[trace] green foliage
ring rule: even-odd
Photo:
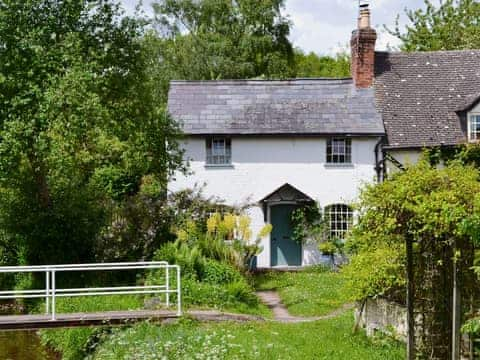
[[[143,23],[123,15],[114,1],[75,1],[59,2],[43,0],[19,1],[7,0],[0,8],[0,132],[0,228],[11,236],[16,236],[25,252],[25,260],[30,264],[65,262],[84,262],[93,260],[94,240],[108,219],[104,204],[111,200],[119,201],[137,192],[144,175],[151,175],[164,185],[174,170],[180,167],[181,155],[177,145],[178,127],[166,114],[153,89],[156,85],[151,80],[149,74],[149,59],[139,40],[143,33]]]
[[[244,279],[227,284],[218,284],[196,281],[187,278],[183,282],[182,287],[183,295],[183,301],[186,307],[195,308],[211,308],[238,313],[257,314],[264,315],[267,311],[261,305],[252,288]]]
[[[407,16],[410,22],[403,32],[400,28],[398,18],[395,30],[389,30],[390,33],[398,38],[402,41],[401,49],[404,51],[426,51],[449,50],[476,49],[480,48],[480,32],[478,20],[480,16],[480,3],[475,0],[448,0],[442,1],[438,6],[435,1],[425,0],[425,10],[420,9],[416,10],[406,10]]]
[[[327,255],[335,255],[333,254],[337,253],[337,247],[333,241],[327,241],[320,244],[319,245],[319,249],[322,254]]]
[[[164,260],[180,266],[182,271],[182,301],[185,307],[206,307],[245,313],[262,313],[264,309],[260,305],[249,282],[237,268],[227,262],[222,262],[209,256],[212,252],[207,255],[201,247],[188,244],[184,242],[178,241],[174,243],[167,243],[159,249],[155,256],[155,260]],[[158,277],[163,278],[163,273],[154,270],[148,277],[148,282],[154,283]]]
[[[443,162],[443,163],[460,162],[461,164],[473,166],[480,169],[480,145],[476,143],[468,143],[455,146],[446,146],[434,147],[429,149],[425,149],[423,153],[427,161],[432,165],[438,165]]]
[[[319,316],[326,315],[342,307],[349,300],[345,285],[345,277],[341,274],[334,272],[323,266],[316,266],[297,272],[269,272],[256,276],[255,281],[257,290],[274,290],[278,291],[283,303],[287,306],[289,312],[294,315],[301,316]]]
[[[470,166],[463,166],[456,161],[441,169],[434,168],[424,160],[404,172],[395,174],[388,180],[380,184],[366,186],[360,197],[359,205],[360,221],[353,229],[352,236],[354,243],[349,245],[357,250],[367,249],[372,246],[404,243],[406,234],[418,241],[434,239],[440,242],[463,235],[463,221],[475,215],[477,211],[478,194],[480,189],[479,176],[478,170]]]
[[[93,352],[101,339],[107,336],[110,331],[108,328],[95,328],[90,328],[65,329],[51,330],[42,330],[40,333],[42,343],[51,347],[62,354],[62,359],[69,360],[75,360],[83,358],[88,354]],[[143,305],[139,297],[132,296],[104,296],[100,297],[64,298],[57,299],[57,311],[60,313],[90,312],[116,310],[133,310],[140,309]],[[43,312],[43,306],[38,310]]]
[[[96,260],[101,262],[122,261],[137,261],[141,259],[150,260],[156,251],[165,243],[175,240],[177,229],[184,227],[186,223],[192,219],[206,230],[206,221],[212,212],[228,208],[214,199],[205,199],[202,194],[201,189],[186,190],[166,195],[163,187],[154,176],[145,176],[142,180],[139,193],[126,199],[120,203],[111,202],[110,226],[103,228],[101,233],[95,244],[95,252]]]
[[[243,280],[243,278],[239,272],[234,268],[232,266],[209,259],[207,259],[204,264],[204,266],[200,275],[200,279],[205,282],[215,284],[226,284],[235,282]]]
[[[232,79],[261,77],[274,78],[292,77],[294,68],[293,50],[288,38],[291,23],[281,14],[284,4],[284,0],[268,0],[259,2],[250,0],[233,1],[203,0],[199,1],[185,0],[159,0],[154,4],[157,35],[152,34],[148,40],[150,48],[162,59],[159,69],[155,71],[165,84],[169,78],[196,80]]]
[[[440,168],[434,168],[427,160],[422,160],[416,165],[409,167],[406,171],[394,174],[385,182],[375,185],[367,185],[361,194],[358,206],[359,220],[353,229],[348,247],[353,254],[351,262],[347,269],[351,284],[353,297],[385,295],[403,283],[403,271],[405,264],[404,244],[408,241],[414,243],[412,259],[415,289],[414,296],[414,307],[421,315],[415,321],[420,334],[417,338],[417,350],[423,355],[427,354],[439,358],[445,358],[449,352],[449,346],[443,339],[451,339],[451,319],[454,261],[456,265],[457,277],[462,280],[461,297],[467,303],[478,296],[478,283],[472,271],[474,252],[472,244],[472,226],[465,225],[478,223],[480,211],[480,173],[475,167],[462,165],[460,161],[453,161]],[[399,301],[405,301],[402,295]]]
[[[345,52],[341,52],[332,57],[330,56],[319,56],[313,52],[306,54],[300,49],[295,49],[295,60],[296,76],[302,78],[314,77],[335,78],[345,78],[350,77],[350,56]]]
[[[292,212],[291,221],[292,221],[293,229],[292,240],[301,243],[310,242],[319,243],[325,240],[327,223],[323,215],[322,209],[319,206],[315,201],[314,203],[299,207]]]
[[[367,360],[399,360],[405,358],[404,346],[391,341],[374,342],[366,337],[364,333],[352,335],[352,314],[349,313],[333,319],[309,323],[293,324],[283,324],[274,322],[239,324],[232,323],[212,324],[201,324],[183,321],[176,325],[158,326],[146,323],[139,324],[129,328],[116,330],[111,338],[100,346],[93,358],[99,360],[140,358],[145,360],[158,358],[195,360],[208,359],[214,360],[227,359],[263,359],[274,360],[287,358],[293,360],[316,359],[342,360],[346,359]]]
[[[392,296],[392,292],[396,290],[402,291],[405,285],[405,261],[403,255],[404,251],[402,248],[388,247],[383,247],[361,252],[355,255],[348,264],[341,269],[341,272],[347,280],[345,285],[347,293],[352,300],[360,301],[370,297],[384,296],[388,295]]]
[[[202,224],[198,224],[192,221],[188,221],[183,229],[178,230],[177,235],[179,244],[183,243],[192,248],[196,248],[200,251],[202,255],[208,258],[227,263],[242,271],[248,271],[251,258],[261,252],[260,243],[261,239],[269,235],[272,229],[272,225],[265,225],[256,236],[255,240],[252,240],[252,232],[250,228],[251,220],[248,216],[242,215],[238,216],[231,213],[227,213],[223,216],[219,213],[215,213],[206,220],[206,232],[203,231]]]

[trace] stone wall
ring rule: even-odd
[[[361,304],[358,304],[355,312],[355,317],[358,322],[360,316],[360,326],[366,329],[368,336],[372,336],[375,332],[379,331],[390,334],[406,342],[407,332],[407,308],[396,303],[379,298],[380,299],[368,299],[361,314],[360,315]]]

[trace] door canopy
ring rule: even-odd
[[[288,183],[286,183],[273,192],[261,199],[259,203],[263,205],[262,206],[266,217],[266,209],[269,204],[276,203],[293,203],[301,205],[302,204],[307,204],[315,201],[309,196]]]

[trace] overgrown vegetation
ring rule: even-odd
[[[452,324],[454,272],[462,286],[458,290],[464,305],[462,312],[466,317],[471,308],[478,308],[479,284],[472,271],[474,251],[473,240],[478,232],[479,196],[480,186],[478,169],[470,166],[465,166],[458,162],[452,162],[441,168],[435,168],[424,160],[406,171],[392,175],[391,179],[376,185],[368,185],[361,195],[358,208],[360,221],[353,229],[349,245],[354,258],[343,272],[348,275],[354,296],[358,299],[375,296],[386,295],[405,301],[405,292],[402,286],[405,281],[405,244],[413,242],[413,282],[422,286],[414,286],[414,304],[415,312],[422,315],[416,317],[418,356],[432,356],[436,358],[446,358],[451,351],[451,338]]]
[[[223,214],[215,213],[206,220],[206,230],[204,224],[187,221],[184,228],[177,230],[177,242],[164,245],[156,254],[155,258],[180,265],[182,270],[182,279],[183,301],[189,306],[205,306],[242,312],[258,313],[263,311],[249,281],[248,271],[251,258],[258,253],[260,249],[258,245],[260,239],[268,235],[272,229],[270,225],[265,226],[253,241],[250,226],[250,219],[243,215],[238,216],[230,213]],[[149,281],[154,281],[156,274],[152,273]]]

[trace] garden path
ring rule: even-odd
[[[274,319],[275,321],[288,323],[311,322],[321,320],[330,319],[336,317],[344,312],[353,308],[353,304],[346,304],[332,312],[326,315],[314,317],[300,317],[291,315],[286,307],[282,302],[278,292],[274,291],[257,291],[256,293],[262,302],[272,310]]]

